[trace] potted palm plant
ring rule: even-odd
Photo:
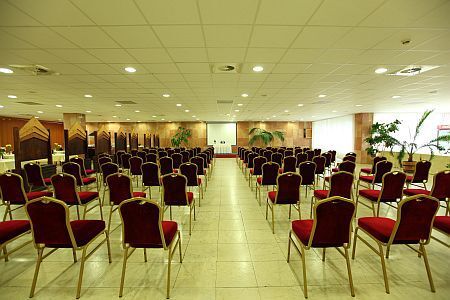
[[[252,145],[258,141],[259,141],[266,146],[271,145],[271,144],[275,138],[279,139],[282,143],[285,139],[285,135],[284,132],[279,131],[275,131],[271,132],[264,129],[258,128],[253,128],[249,131],[249,135],[251,135],[251,137],[249,141],[249,145]]]
[[[192,134],[190,129],[187,129],[183,127],[179,127],[177,131],[173,137],[171,139],[171,143],[173,147],[179,148],[183,142],[186,145],[190,144],[189,143],[189,138],[190,138]]]
[[[414,135],[412,136],[410,141],[402,141],[404,142],[397,141],[396,145],[400,146],[400,150],[397,156],[398,163],[403,167],[403,171],[411,173],[414,172],[416,163],[413,159],[413,155],[420,149],[427,148],[430,150],[430,161],[434,156],[434,150],[443,151],[445,150],[443,146],[439,145],[439,142],[450,142],[450,135],[443,135],[433,139],[421,145],[417,144],[417,138],[420,134],[423,125],[433,110],[426,110],[423,114],[419,120],[415,128]],[[404,161],[405,156],[407,156],[407,160]]]
[[[398,131],[398,126],[402,123],[396,119],[395,121],[388,123],[381,123],[375,122],[377,123],[372,124],[370,131],[371,135],[364,140],[370,146],[365,149],[368,154],[372,156],[379,155],[387,149],[392,149],[393,145],[399,142],[391,135]]]

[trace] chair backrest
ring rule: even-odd
[[[433,186],[430,195],[442,201],[450,199],[450,170],[444,170],[440,172],[439,172],[434,175]]]
[[[168,153],[166,151],[162,150],[160,151],[158,151],[158,155],[159,159],[164,158],[162,157],[167,157],[168,155]]]
[[[101,170],[103,177],[103,183],[106,184],[106,179],[109,175],[114,174],[119,172],[119,165],[111,162],[108,162],[101,165]]]
[[[380,161],[387,160],[387,158],[385,157],[379,156],[381,157],[376,156],[373,158],[372,171],[371,169],[371,174],[375,174],[376,164]]]
[[[151,151],[147,148],[143,148],[142,151],[146,154],[147,154]]]
[[[313,150],[314,152],[314,156],[320,156],[321,154],[321,149],[317,148]]]
[[[69,205],[74,205],[81,204],[79,198],[76,188],[76,178],[69,174],[64,173],[60,173],[52,176],[51,181],[54,188],[54,198],[60,200]]]
[[[101,153],[97,155],[98,158],[105,157],[109,157],[111,156],[107,153]]]
[[[131,175],[142,175],[142,172],[141,167],[143,163],[143,161],[141,157],[137,156],[134,156],[129,159],[130,167],[130,171]]]
[[[356,156],[348,155],[346,155],[345,157],[344,155],[343,162],[346,161],[356,162]]]
[[[122,153],[121,159],[122,163],[122,167],[125,169],[130,169],[130,159],[132,156],[132,155],[128,153],[124,153],[123,155]]]
[[[141,168],[142,172],[142,182],[143,186],[159,186],[160,184],[160,175],[159,168],[158,164],[157,164],[153,162],[145,162],[147,163],[143,163]]]
[[[195,156],[191,158],[190,161],[191,162],[197,165],[197,175],[205,175],[204,168],[204,161],[202,157],[198,156]]]
[[[294,154],[293,150],[291,149],[287,149],[289,150],[285,150],[284,153],[284,157],[291,156],[295,155]]]
[[[312,161],[316,164],[316,168],[315,173],[318,174],[323,174],[325,172],[325,168],[326,158],[323,156],[314,156]]]
[[[283,172],[296,172],[296,158],[293,156],[285,156],[284,160],[283,161]]]
[[[160,171],[161,175],[165,175],[168,174],[173,173],[173,162],[172,158],[167,156],[168,157],[163,157],[159,159]]]
[[[70,162],[66,162],[68,163],[64,163],[62,167],[62,172],[65,173],[69,174],[75,177],[77,185],[78,186],[82,186],[83,184],[82,179],[81,170],[80,166],[76,163]]]
[[[300,148],[296,147],[294,150],[294,156],[298,157],[297,156],[297,155],[303,152],[302,148]]]
[[[153,153],[148,153],[146,156],[146,162],[148,162],[157,163],[158,159],[158,158],[157,154]]]
[[[183,157],[180,153],[173,153],[171,157],[173,161],[173,167],[174,169],[178,169],[179,167],[183,162],[182,163]]]
[[[398,171],[393,171],[387,173],[383,175],[382,182],[382,188],[379,197],[379,202],[397,202],[402,199],[403,195],[403,189],[406,179],[406,174],[402,172]]]
[[[299,166],[299,173],[302,177],[302,185],[310,185],[314,184],[315,180],[315,174],[316,166],[315,162],[307,161],[302,163]]]
[[[150,148],[148,151],[148,153],[158,154],[158,149],[154,148]]]
[[[404,198],[398,205],[396,222],[389,241],[388,244],[415,243],[422,241],[426,244],[430,241],[431,230],[435,216],[439,208],[439,200],[433,197],[425,195],[418,195],[410,197]]]
[[[344,155],[346,156],[352,156],[356,157],[357,155],[357,154],[353,152],[349,152]]]
[[[244,157],[243,161],[246,165],[248,162],[248,156],[253,152],[250,150],[246,150],[244,153]]]
[[[277,183],[278,171],[280,167],[278,163],[272,162],[267,162],[262,165],[262,185],[276,185]]]
[[[327,168],[331,166],[331,164],[332,154],[330,152],[326,152],[321,155],[324,157],[325,157],[325,167]]]
[[[313,225],[308,246],[311,247],[335,247],[344,246],[348,247],[351,241],[351,227],[355,212],[355,203],[351,200],[339,196],[335,196],[319,201],[313,205]]]
[[[3,202],[7,202],[11,204],[17,204],[21,205],[26,203],[27,199],[23,184],[23,180],[21,176],[14,173],[9,172],[0,174],[0,197]]]
[[[130,154],[133,156],[131,157],[137,156],[137,154],[138,150],[134,149],[130,151]]]
[[[198,153],[198,155],[196,155],[200,157],[204,159],[203,160],[204,166],[203,164],[204,169],[207,169],[208,168],[208,164],[209,162],[207,154],[203,153]]]
[[[183,150],[180,148],[175,148],[174,151],[174,153],[179,153]]]
[[[99,157],[98,160],[98,164],[100,167],[105,163],[109,163],[107,162],[111,163],[112,161],[113,160],[109,157],[103,156],[104,157]]]
[[[393,164],[390,162],[386,160],[381,160],[383,161],[379,161],[376,165],[373,181],[373,183],[381,183],[382,181],[383,176],[387,173],[391,171]]]
[[[190,159],[191,158],[195,156],[196,154],[195,153],[195,149],[190,149],[188,150],[189,154]]]
[[[333,164],[336,160],[336,152],[337,151],[333,150],[328,151],[331,153],[332,157],[331,156],[331,161]]]
[[[272,158],[271,159],[273,152],[271,150],[267,150],[263,152],[263,156],[267,159],[267,162],[270,162]]]
[[[132,181],[130,177],[124,174],[120,173],[115,173],[106,177],[107,182],[109,190],[110,202],[113,205],[119,205],[123,201],[132,198]]]
[[[411,183],[424,183],[428,181],[429,173],[431,166],[431,161],[421,160],[416,163],[415,170]]]
[[[24,165],[24,168],[27,182],[30,187],[46,187],[42,173],[42,170],[40,165],[35,163],[28,163]]]
[[[255,167],[254,166],[254,160],[257,156],[258,158],[258,154],[254,152],[253,152],[249,154],[248,159],[248,166],[246,167],[251,168]]]
[[[80,167],[81,175],[85,177],[87,176],[87,175],[84,163],[84,159],[80,157],[74,157],[69,160],[71,162],[77,163]]]
[[[266,158],[262,156],[257,156],[259,157],[255,157],[253,161],[253,175],[260,176],[258,175],[262,175],[262,165],[267,162],[267,160]]]
[[[187,186],[198,186],[198,179],[197,170],[198,168],[196,164],[189,162],[180,165],[179,170],[180,168],[180,174],[184,175],[187,179]]]
[[[146,154],[148,154],[144,151],[138,151],[137,154],[137,156],[141,158],[144,163],[146,160]],[[146,148],[145,150],[147,150]]]
[[[283,156],[283,154],[279,152],[277,152],[272,154],[271,161],[278,164],[280,168],[282,166]]]
[[[182,162],[184,163],[189,162],[189,160],[191,156],[190,157],[190,152],[185,150],[186,151],[182,151],[180,154],[182,155]]]
[[[308,162],[309,161],[313,161],[312,160],[315,155],[314,156],[314,151],[312,150],[307,150],[307,151],[303,153],[306,153]]]
[[[163,188],[163,200],[166,205],[173,205],[180,206],[189,205],[188,199],[186,191],[187,183],[187,179],[184,175],[172,173],[173,174],[168,174],[163,176],[161,180]]]
[[[355,168],[356,168],[356,164],[354,162],[350,161],[342,161],[338,166],[338,170],[340,171],[344,171],[349,173],[354,174]]]
[[[127,245],[138,248],[162,248],[166,249],[167,247],[162,227],[163,211],[156,201],[143,198],[133,198],[122,202],[119,206],[119,211],[122,222],[122,242],[124,246]]]
[[[167,150],[166,148],[167,154],[167,156],[171,157],[173,153],[174,155],[175,151],[176,150],[169,148]]]
[[[277,192],[275,202],[275,204],[298,204],[300,201],[300,189],[302,178],[299,174],[292,172],[286,172],[277,177]]]
[[[338,196],[349,199],[353,198],[352,197],[352,188],[354,177],[352,173],[349,173],[344,171],[340,171],[335,173],[330,177],[330,189],[327,197]]]
[[[30,221],[33,238],[35,245],[42,244],[54,247],[77,247],[76,243],[70,224],[69,207],[62,201],[48,197],[42,197],[28,202],[25,207],[28,217]]]
[[[303,153],[301,152],[296,155],[297,167],[303,162],[304,162],[308,160],[308,157],[306,153]]]
[[[125,155],[125,151],[121,150],[120,150],[116,152],[116,161],[119,166],[122,166],[122,160],[121,158],[124,153]]]

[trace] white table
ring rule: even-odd
[[[0,159],[0,173],[3,173],[7,171],[7,170],[11,170],[15,168],[15,160],[13,159]]]
[[[232,148],[230,144],[215,144],[214,147],[214,152],[217,154],[228,154],[232,152]]]
[[[13,170],[15,167],[15,162],[14,155],[12,154],[10,155],[5,155],[3,156],[7,158],[1,159],[0,160],[0,173],[3,173],[9,170]],[[53,164],[62,164],[65,160],[65,156],[64,151],[56,151],[56,153],[52,154]],[[47,159],[41,159],[37,160],[31,160],[40,164],[45,164],[47,163]],[[23,163],[22,161],[22,169],[24,165],[24,164],[28,163],[28,161],[24,161]],[[77,155],[73,155],[68,158],[74,157]]]

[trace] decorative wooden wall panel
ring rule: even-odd
[[[101,153],[107,153],[111,154],[111,135],[108,131],[107,133],[105,126],[102,126],[98,131],[94,132],[95,140],[95,150],[97,155]]]
[[[138,135],[133,129],[132,133],[129,134],[130,150],[137,150],[138,148]]]
[[[123,128],[121,126],[118,131],[114,134],[115,140],[115,151],[117,154],[117,151],[127,151],[127,137],[125,132]]]
[[[148,132],[144,134],[144,148],[149,148],[153,147],[151,145],[151,137],[152,137],[151,133]]]
[[[81,155],[87,153],[87,132],[80,123],[75,123],[69,130],[65,130],[65,158],[67,162],[70,155]]]

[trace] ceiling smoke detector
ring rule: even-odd
[[[44,66],[40,65],[11,65],[9,66],[15,69],[23,70],[27,72],[31,73],[36,76],[49,75],[60,75],[60,73],[54,71]]]
[[[236,63],[221,63],[217,64],[213,64],[211,65],[211,69],[213,73],[235,73],[233,74],[239,73],[240,65]]]

